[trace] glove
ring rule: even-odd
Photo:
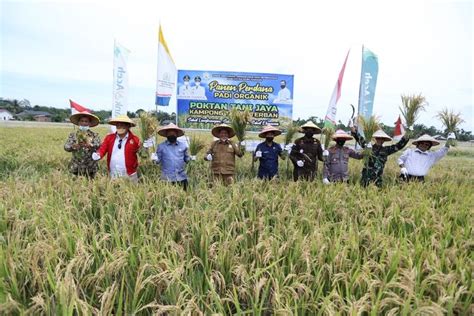
[[[285,146],[285,150],[288,152],[290,152],[292,148],[293,145],[291,144],[289,144]]]
[[[190,158],[190,160],[195,161],[196,160],[196,156],[195,155],[191,155]]]
[[[262,157],[262,152],[260,151],[256,151],[255,153],[255,157],[260,158]]]
[[[372,147],[372,144],[370,143],[368,143],[366,147],[369,149],[373,148]]]
[[[329,154],[328,150],[324,150],[323,152],[323,156],[326,157],[330,156],[329,155]]]
[[[92,152],[92,159],[95,161],[97,161],[101,159],[100,155],[94,152],[93,154]]]
[[[447,137],[448,140],[455,140],[456,138],[455,134],[454,132],[450,132]]]
[[[145,148],[149,148],[153,146],[154,144],[154,139],[152,138],[148,138],[150,139],[145,140],[143,144],[144,149]]]
[[[304,161],[300,160],[297,161],[297,166],[299,167],[303,167],[304,165]]]
[[[330,182],[326,177],[325,179],[324,177],[323,182],[325,185],[329,185],[330,183]]]
[[[208,154],[206,157],[206,158],[208,161],[212,161],[213,157],[212,158],[212,154]]]
[[[156,153],[151,153],[150,157],[151,161],[158,161],[158,157]]]
[[[321,144],[321,147],[324,152],[325,149],[325,145],[323,144]]]
[[[407,176],[408,174],[408,172],[406,168],[404,167],[403,166],[400,170],[400,172],[402,175]]]

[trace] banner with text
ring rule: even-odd
[[[207,71],[178,70],[177,105],[178,125],[183,128],[211,129],[215,124],[224,123],[229,123],[229,111],[233,108],[243,111],[248,109],[252,116],[252,121],[248,130],[260,130],[262,126],[269,124],[275,126],[286,127],[292,120],[293,90],[293,75],[254,73]]]

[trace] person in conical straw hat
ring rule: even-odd
[[[138,158],[137,154],[140,147],[140,141],[138,137],[132,133],[130,129],[137,125],[126,115],[119,115],[109,120],[108,124],[116,126],[116,132],[108,135],[105,138],[97,152],[92,154],[92,158],[95,160],[99,160],[107,154],[107,165],[110,176],[114,179],[123,177],[131,180],[134,182],[138,182],[138,175],[137,171],[138,165]]]
[[[184,191],[187,191],[188,185],[188,178],[185,169],[185,164],[197,158],[188,154],[188,145],[183,141],[177,139],[185,134],[184,130],[172,123],[171,123],[161,128],[158,132],[159,135],[166,138],[166,140],[158,145],[156,153],[153,153],[151,159],[156,164],[161,164],[161,179],[172,184],[177,184],[183,187]]]
[[[295,140],[295,144],[290,151],[289,157],[293,164],[294,165],[293,174],[294,181],[298,181],[299,179],[313,181],[317,173],[317,160],[324,161],[322,154],[323,150],[320,142],[312,136],[321,133],[321,129],[310,120],[300,127],[300,132],[304,134],[304,136]]]
[[[85,176],[89,178],[94,178],[98,169],[98,163],[92,159],[91,155],[100,147],[101,140],[98,134],[90,129],[98,125],[100,121],[98,117],[86,111],[76,113],[70,116],[70,122],[79,127],[78,129],[70,133],[68,138],[64,146],[65,151],[72,153],[72,158],[69,164],[69,170],[73,175],[80,176]]]
[[[365,140],[357,131],[357,126],[353,126],[351,129],[352,135],[362,148],[369,148],[371,151],[368,157],[368,161],[365,165],[362,171],[361,185],[365,187],[372,183],[379,187],[381,187],[383,183],[383,178],[382,178],[385,165],[389,156],[405,147],[409,140],[407,133],[405,133],[398,143],[388,146],[382,146],[386,141],[390,141],[393,139],[385,133],[382,129],[377,130],[373,135],[374,144],[368,143]]]
[[[269,180],[275,177],[278,177],[278,158],[285,159],[281,145],[275,142],[274,143],[274,138],[282,133],[279,129],[270,125],[266,125],[259,134],[259,137],[265,139],[265,141],[257,145],[253,159],[260,161],[257,178],[262,179]]]
[[[399,157],[398,162],[401,169],[400,171],[401,175],[400,176],[403,180],[408,181],[416,180],[420,181],[424,181],[425,177],[432,166],[447,154],[450,146],[451,140],[455,139],[455,133],[449,133],[445,146],[436,151],[430,151],[431,147],[439,145],[441,143],[426,133],[411,143],[417,147],[414,149],[408,149]]]
[[[225,124],[221,124],[212,128],[211,132],[214,137],[218,138],[218,140],[212,142],[206,154],[205,159],[206,160],[211,162],[211,171],[214,179],[222,181],[226,184],[229,185],[234,182],[235,170],[235,157],[242,157],[243,155],[240,149],[230,138],[235,137],[235,132],[231,126]]]
[[[326,159],[324,163],[323,176],[323,184],[329,184],[332,182],[348,182],[349,178],[348,166],[349,162],[349,158],[358,159],[362,159],[364,155],[346,146],[344,146],[346,141],[354,139],[343,130],[339,129],[333,134],[332,138],[337,144],[322,152]]]

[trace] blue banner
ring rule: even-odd
[[[358,114],[364,118],[368,118],[372,115],[374,100],[377,79],[378,71],[378,59],[376,55],[372,52],[364,47],[363,46],[362,59],[362,63],[360,84],[359,97]]]
[[[261,126],[269,124],[275,126],[287,126],[292,120],[293,90],[293,75],[254,73],[208,71],[178,70],[178,77],[177,106],[178,126],[185,128],[210,129],[216,124],[223,123],[229,123],[229,111],[233,108],[243,111],[248,109],[252,116],[252,121],[248,130],[260,130]]]

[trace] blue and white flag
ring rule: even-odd
[[[157,72],[157,77],[156,94],[155,105],[168,106],[172,96],[175,91],[176,83],[177,70],[174,62],[171,56],[170,52],[163,35],[162,30],[160,25],[159,34],[158,49]]]
[[[114,41],[114,50],[113,73],[113,79],[112,118],[123,114],[127,115],[128,105],[128,91],[129,79],[127,65],[128,56],[130,52],[129,50],[116,41]]]

